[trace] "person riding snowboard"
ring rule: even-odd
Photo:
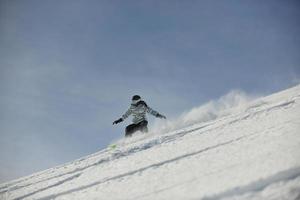
[[[113,125],[119,123],[123,121],[132,114],[133,116],[133,121],[132,119],[133,124],[128,125],[125,130],[125,137],[133,136],[132,135],[135,131],[148,132],[148,126],[147,128],[148,122],[146,116],[146,112],[151,114],[156,117],[164,119],[166,119],[167,118],[163,115],[162,115],[148,106],[145,101],[143,101],[139,95],[134,95],[132,98],[132,102],[129,109],[127,111],[122,117],[117,120],[113,122]]]

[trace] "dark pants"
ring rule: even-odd
[[[145,121],[142,121],[136,124],[131,124],[127,126],[125,132],[126,130],[125,135],[127,137],[133,136],[132,135],[133,133],[137,131],[146,132],[148,132],[148,128],[147,127],[148,121],[144,120]]]

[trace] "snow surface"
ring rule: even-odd
[[[251,200],[264,199],[277,200],[282,199],[291,200],[300,199],[300,85],[290,89],[262,98],[257,99],[222,114],[203,121],[178,130],[164,132],[160,131],[145,135],[138,135],[129,139],[122,139],[116,142],[117,148],[107,148],[99,152],[60,166],[53,168],[13,181],[0,185],[0,199],[38,199],[42,200],[55,199],[151,199],[192,199],[213,200],[226,199]],[[171,130],[166,125],[162,130]]]

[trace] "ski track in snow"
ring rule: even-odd
[[[139,169],[122,174],[112,177],[107,178],[103,180],[98,181],[88,185],[77,188],[75,188],[69,191],[67,191],[49,196],[39,199],[42,200],[46,200],[56,198],[56,197],[70,193],[79,191],[96,185],[102,184],[108,181],[114,180],[126,177],[126,176],[130,176],[137,173],[140,173],[151,168],[156,168],[162,166],[162,165],[177,161],[178,161],[185,158],[199,154],[212,149],[217,148],[221,146],[230,144],[234,142],[242,139],[247,136],[244,136],[230,141],[213,146],[203,149],[202,149],[198,151],[183,155],[180,156],[175,158],[150,165]]]
[[[110,182],[116,181],[139,174],[151,169],[156,170],[165,165],[172,163],[177,163],[184,159],[188,159],[192,157],[196,157],[212,150],[217,151],[218,148],[224,148],[233,144],[253,139],[262,135],[256,132],[250,132],[234,136],[229,139],[189,152],[184,152],[168,159],[164,159],[150,164],[117,174],[109,174],[103,178],[92,180],[86,184],[74,184],[79,177],[86,173],[98,168],[100,166],[113,163],[124,158],[128,159],[138,153],[148,152],[148,150],[154,147],[159,148],[168,144],[178,143],[185,140],[185,136],[193,137],[193,135],[201,136],[207,135],[212,132],[216,132],[214,136],[216,140],[220,137],[225,134],[222,130],[227,127],[242,123],[244,121],[251,120],[258,117],[271,115],[274,112],[285,112],[285,110],[293,111],[293,107],[299,104],[300,92],[300,85],[289,90],[270,96],[258,100],[253,102],[244,110],[227,115],[208,122],[201,123],[176,131],[159,135],[150,135],[146,138],[135,140],[124,145],[120,145],[117,150],[113,150],[105,149],[101,151],[66,164],[38,173],[32,175],[0,186],[0,199],[11,199],[15,200],[32,199],[48,200],[66,196],[70,194],[76,193],[100,186]],[[238,196],[242,196],[247,199],[244,194],[262,192],[272,185],[277,183],[288,182],[299,178],[300,174],[300,162],[298,166],[292,166],[287,169],[257,180],[213,194],[208,192],[203,196],[200,195],[197,199],[210,200],[228,199]],[[173,191],[186,185],[195,183],[200,180],[196,178],[192,178],[188,180],[166,186],[163,186],[148,193],[142,192],[138,195],[134,195],[125,199],[138,199],[147,198],[151,199],[151,196],[160,195]],[[299,121],[291,120],[286,119],[285,123],[300,127]],[[270,126],[268,130],[272,133],[280,129],[275,122],[273,132]],[[59,189],[60,187],[73,182],[73,187],[68,186],[64,189]],[[300,197],[300,193],[294,192],[296,198]],[[46,192],[56,188],[56,192]],[[248,198],[256,198],[253,195]]]
[[[45,188],[42,188],[36,191],[32,192],[20,197],[14,199],[16,200],[20,200],[33,195],[39,192],[41,192],[45,190],[50,189],[50,188],[58,186],[74,179],[80,176],[82,174],[77,174],[73,176],[72,176],[61,181],[56,182],[56,183]]]
[[[284,181],[286,182],[300,177],[300,166],[298,167],[282,171],[274,175],[264,179],[258,180],[249,184],[244,186],[240,186],[221,193],[210,197],[205,197],[201,199],[203,200],[219,200],[224,198],[228,198],[234,196],[238,196],[251,192],[256,192],[261,191],[267,187],[278,182]],[[300,192],[299,190],[299,194],[300,196]]]

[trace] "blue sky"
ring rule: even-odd
[[[150,106],[171,118],[205,102],[219,97],[234,89],[239,89],[251,94],[270,94],[297,84],[300,79],[300,2],[296,0],[259,0],[245,1],[237,0],[219,1],[215,0],[183,1],[152,1],[134,0],[130,1],[66,0],[29,0],[25,1],[9,0],[0,0],[0,183],[9,180],[60,164],[102,149],[112,140],[123,135],[123,129],[130,121],[113,127],[111,123],[127,110],[132,94],[140,94]]]

